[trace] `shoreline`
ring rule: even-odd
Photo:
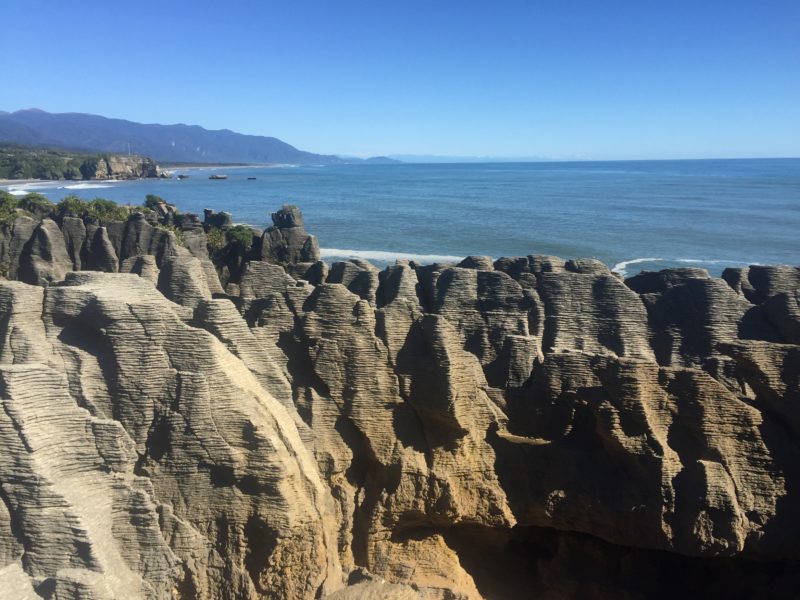
[[[0,186],[21,185],[29,184],[34,183],[45,183],[56,182],[60,180],[30,179],[0,179]]]
[[[0,187],[20,185],[43,184],[66,184],[75,185],[83,183],[119,183],[129,181],[163,180],[166,178],[154,177],[148,177],[144,178],[122,179],[76,179],[72,180],[64,179],[59,179],[55,180],[49,179],[0,179]]]
[[[187,164],[177,165],[167,164],[162,167],[171,171],[179,170],[186,171],[186,170],[201,171],[229,169],[227,170],[254,168],[254,169],[267,168],[293,168],[301,165],[286,163],[245,164]]]

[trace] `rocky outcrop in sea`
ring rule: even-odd
[[[0,593],[10,598],[293,598],[620,598],[693,596],[792,597],[800,578],[800,268],[779,266],[730,269],[718,280],[699,269],[674,269],[621,279],[598,261],[535,255],[509,258],[469,257],[458,264],[420,265],[402,260],[382,271],[363,260],[325,264],[296,207],[279,209],[265,232],[233,228],[229,216],[208,211],[203,219],[163,210],[108,222],[65,215],[55,219],[20,216],[0,233],[0,377]]]

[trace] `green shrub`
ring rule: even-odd
[[[82,218],[88,210],[88,203],[75,195],[70,195],[63,198],[56,206],[56,212],[61,217],[70,216]]]
[[[146,214],[155,212],[151,209],[143,206],[119,205],[113,201],[101,198],[96,198],[88,202],[74,195],[69,195],[62,199],[55,207],[54,213],[61,217],[70,216],[81,218],[88,218],[98,222],[125,221],[135,212]]]
[[[155,225],[158,228],[165,231],[171,232],[175,235],[176,241],[179,246],[185,247],[185,235],[183,231],[179,228],[172,225],[165,225],[160,223]]]
[[[27,194],[20,199],[18,206],[24,210],[40,218],[49,216],[55,211],[55,205],[42,195],[34,192]]]
[[[148,194],[142,206],[155,210],[157,210],[160,204],[167,204],[165,200],[159,196],[152,194]]]
[[[15,196],[5,191],[0,190],[0,225],[9,225],[13,223],[17,215],[18,200]]]
[[[208,247],[212,250],[218,250],[222,248],[226,243],[226,239],[221,229],[211,226],[206,234],[207,236],[207,243]]]
[[[236,225],[227,229],[225,233],[227,241],[230,242],[238,241],[244,246],[246,250],[250,249],[253,243],[253,238],[254,236],[253,231],[249,226],[241,225]]]
[[[131,212],[131,207],[118,205],[114,202],[103,198],[96,198],[87,203],[86,216],[102,222],[113,221],[126,221]]]

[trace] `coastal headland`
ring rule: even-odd
[[[77,152],[60,149],[34,147],[15,145],[0,145],[0,183],[7,181],[17,183],[33,181],[132,179],[170,177],[169,172],[161,169],[150,157],[122,154]]]
[[[727,269],[719,279],[696,267],[648,272],[624,279],[596,260],[553,256],[469,257],[456,264],[400,261],[380,271],[364,259],[326,264],[297,206],[282,206],[264,231],[234,224],[229,213],[186,214],[154,195],[137,207],[68,197],[56,205],[37,195],[20,198],[4,195],[0,210],[0,444],[0,589],[16,598],[368,598],[505,599],[541,597],[677,597],[682,595],[792,597],[800,579],[800,267],[766,266]]]

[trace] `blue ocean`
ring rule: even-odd
[[[146,194],[158,194],[184,211],[202,214],[203,208],[231,211],[234,221],[264,227],[269,221],[269,214],[285,202],[301,206],[308,230],[318,236],[325,260],[361,256],[382,265],[399,257],[428,262],[458,259],[469,254],[500,256],[535,254],[597,258],[624,275],[676,266],[700,266],[717,275],[726,267],[753,264],[800,264],[800,159],[758,159],[750,160],[712,160],[531,163],[350,165],[309,167],[242,167],[177,169],[190,178],[120,182],[59,182],[4,186],[15,194],[37,190],[55,201],[70,193],[89,199],[100,196],[120,202],[141,204]],[[226,173],[228,180],[208,180],[215,173]]]

